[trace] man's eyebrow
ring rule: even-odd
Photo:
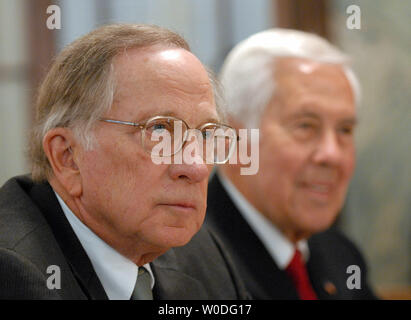
[[[343,124],[353,125],[357,125],[358,123],[358,121],[357,117],[351,117],[344,119],[339,122]]]
[[[297,118],[300,117],[308,117],[318,119],[322,118],[316,113],[311,111],[305,110],[301,111],[299,111],[291,115],[291,117]],[[341,123],[353,125],[356,125],[358,122],[358,120],[356,116],[350,116],[348,117],[343,119],[337,122]]]
[[[211,123],[220,124],[220,120],[217,118],[210,118],[206,119],[204,122],[203,120],[203,124],[207,123]]]
[[[145,118],[139,121],[140,122],[147,120],[151,117],[158,116],[168,116],[172,117],[186,121],[187,120],[183,119],[173,111],[168,111],[164,112],[156,112],[150,115],[152,116],[148,117],[143,117]],[[220,121],[218,118],[214,117],[210,117],[205,120],[198,126],[200,126],[206,123],[220,123]]]
[[[219,123],[220,120],[218,118],[212,117],[207,118],[206,120],[202,121],[201,125],[202,124],[207,123]],[[171,112],[166,112],[161,114],[167,116],[172,116],[176,118],[180,118],[179,116],[174,113],[176,112],[170,111]]]
[[[301,110],[289,115],[294,118],[301,117],[308,117],[313,118],[320,119],[320,116],[314,112],[306,110]]]

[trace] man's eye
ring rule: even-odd
[[[164,130],[166,129],[166,126],[163,124],[157,124],[153,125],[153,129],[152,127],[153,131],[161,130],[159,131]]]
[[[308,139],[312,137],[316,133],[319,128],[319,124],[314,122],[308,121],[297,121],[293,127],[292,131],[295,137],[302,140]]]
[[[300,124],[300,127],[305,128],[310,128],[314,127],[314,124],[312,123],[306,122],[304,122]]]
[[[354,130],[353,129],[352,127],[343,127],[339,129],[340,132],[345,135],[352,135]]]
[[[308,122],[302,122],[297,124],[297,129],[306,130],[314,129],[315,127],[316,126],[312,123]]]
[[[212,138],[213,136],[213,132],[210,130],[206,130],[202,132],[203,139],[207,139],[207,140]]]
[[[157,122],[159,123],[154,123],[152,124],[147,128],[149,132],[154,133],[152,132],[161,133],[165,131],[165,130],[170,131],[172,126],[171,125],[170,123],[164,122]]]

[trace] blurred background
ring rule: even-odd
[[[227,52],[239,41],[256,32],[272,27],[284,27],[314,32],[326,38],[351,56],[354,69],[359,77],[362,88],[362,100],[359,110],[360,124],[357,133],[357,166],[346,204],[337,224],[360,248],[367,259],[371,283],[384,298],[411,298],[411,89],[411,43],[410,38],[411,16],[411,1],[393,0],[220,0],[0,0],[0,185],[14,175],[27,173],[29,168],[25,155],[28,134],[33,118],[33,102],[38,85],[44,75],[53,56],[67,44],[98,26],[107,23],[124,22],[157,24],[176,31],[187,39],[194,53],[217,73]],[[55,11],[47,13],[49,5],[58,5],[61,15],[61,29],[47,29],[47,20]],[[346,13],[349,5],[355,5],[360,9],[361,29],[350,29],[346,24],[353,12]]]

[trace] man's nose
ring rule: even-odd
[[[189,137],[181,150],[173,157],[173,161],[169,168],[169,173],[172,179],[187,179],[188,182],[193,183],[197,183],[202,181],[208,178],[210,172],[209,168],[205,162],[203,158],[203,149],[202,142],[201,138],[194,136]]]
[[[169,171],[170,177],[174,180],[180,179],[184,179],[191,183],[198,183],[208,178],[210,172],[206,164],[186,164],[171,164],[169,167]]]
[[[341,161],[343,154],[342,146],[338,140],[337,134],[333,132],[324,133],[315,149],[313,157],[315,163],[322,165],[338,165]]]

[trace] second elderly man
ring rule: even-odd
[[[210,183],[209,190],[207,221],[220,235],[228,247],[252,297],[256,299],[367,299],[375,297],[367,284],[365,263],[355,246],[339,232],[328,230],[336,218],[344,202],[348,185],[354,169],[355,159],[354,132],[356,125],[356,104],[358,97],[358,85],[348,65],[346,56],[318,36],[298,31],[275,29],[253,35],[236,46],[229,54],[222,68],[221,81],[225,90],[231,123],[236,128],[259,128],[260,143],[259,150],[259,171],[252,175],[242,175],[241,164],[222,165]],[[353,279],[352,271],[357,273]]]

